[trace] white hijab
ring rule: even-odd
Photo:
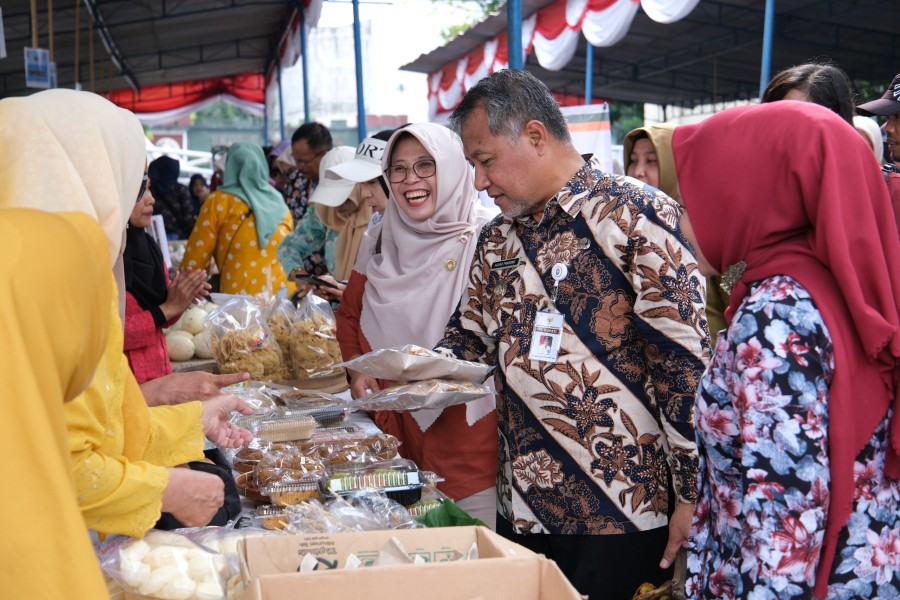
[[[107,239],[109,254],[119,286],[120,312],[124,311],[124,277],[120,258],[124,248],[124,232],[140,188],[145,162],[145,138],[142,126],[134,114],[93,93],[55,88],[25,97],[3,98],[0,102],[0,199],[0,207],[32,208],[52,212],[74,211],[88,214],[99,221]]]
[[[424,122],[400,129],[388,141],[382,160],[382,168],[388,168],[397,138],[409,134],[418,139],[436,162],[437,170],[432,184],[436,199],[435,213],[425,222],[414,221],[398,208],[393,191],[381,226],[381,252],[371,257],[363,272],[367,278],[360,319],[362,330],[373,350],[409,344],[432,348],[441,340],[447,322],[459,303],[468,283],[469,268],[481,226],[491,218],[490,212],[480,205],[474,185],[474,173],[466,162],[460,138],[444,126]],[[440,415],[440,411],[416,411],[413,415],[424,431]],[[482,408],[471,402],[467,414],[470,424],[493,409],[493,398]]]

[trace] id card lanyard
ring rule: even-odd
[[[548,308],[536,313],[529,354],[529,360],[550,362],[555,363],[558,358],[564,325],[564,317],[555,308],[555,304],[558,294],[559,283],[568,275],[568,270],[565,264],[557,263],[552,267],[551,274],[554,280],[554,285],[551,295],[551,303]]]

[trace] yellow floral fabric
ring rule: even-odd
[[[196,269],[206,268],[213,258],[220,272],[220,289],[221,293],[254,295],[263,292],[273,294],[288,286],[287,277],[277,257],[278,247],[293,228],[292,217],[288,211],[264,249],[259,247],[255,225],[255,219],[248,206],[243,200],[232,194],[218,191],[212,193],[202,205],[194,228],[188,241],[182,265]]]
[[[87,390],[65,406],[69,445],[78,500],[86,526],[99,532],[142,537],[160,518],[162,495],[169,480],[165,468],[203,458],[204,436],[200,419],[200,402],[194,402],[173,406],[149,408],[129,367],[123,351],[122,329],[116,301],[111,297],[109,306],[112,322],[109,338],[102,359]]]

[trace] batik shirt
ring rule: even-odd
[[[619,534],[666,526],[668,503],[667,478],[671,470],[679,502],[695,502],[697,490],[697,459],[693,427],[693,397],[709,351],[708,331],[704,316],[705,286],[691,249],[678,229],[679,207],[665,195],[635,180],[601,172],[597,161],[587,162],[548,203],[541,219],[498,217],[483,228],[470,270],[470,283],[438,346],[461,358],[495,364],[499,425],[498,509],[519,533],[583,534]],[[554,363],[528,359],[536,313],[552,305],[565,319],[559,359]],[[567,265],[568,275],[560,282],[555,302],[551,304],[552,268],[557,262]]]
[[[696,406],[702,484],[690,538],[688,598],[742,599],[768,600],[812,597],[830,499],[830,477],[828,453],[828,410],[829,388],[835,366],[832,339],[809,293],[791,277],[776,276],[756,284],[737,311],[726,333],[721,334],[709,369],[702,379]],[[900,598],[900,482],[885,478],[884,462],[888,446],[888,413],[854,463],[855,493],[853,511],[844,530],[839,534],[827,597],[835,599],[866,598]]]

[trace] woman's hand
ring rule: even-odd
[[[222,394],[201,403],[202,407],[201,419],[204,433],[209,440],[221,448],[236,448],[254,439],[252,433],[229,422],[232,411],[237,411],[247,416],[255,411],[241,399],[231,394]]]
[[[155,379],[149,380],[140,385],[143,394],[149,406],[178,404],[198,400],[205,400],[221,394],[220,388],[249,380],[249,373],[225,374],[214,374],[202,371],[190,371],[183,373],[172,373]]]
[[[319,278],[334,285],[336,287],[332,287],[321,285],[315,285],[312,289],[313,293],[318,296],[327,300],[340,302],[347,284],[339,282],[332,276],[327,274],[322,276]]]
[[[182,314],[195,299],[205,299],[208,295],[211,287],[207,280],[206,270],[193,270],[189,268],[177,273],[171,281],[167,295],[167,300],[159,306],[167,321]]]
[[[187,527],[198,527],[207,525],[212,519],[224,502],[224,481],[216,475],[200,471],[194,471],[188,468],[168,468],[169,481],[162,497],[162,511],[170,513],[179,521]]]
[[[377,380],[368,375],[349,369],[347,370],[350,376],[350,386],[351,398],[356,399],[365,396],[373,392],[380,391],[380,387]]]

